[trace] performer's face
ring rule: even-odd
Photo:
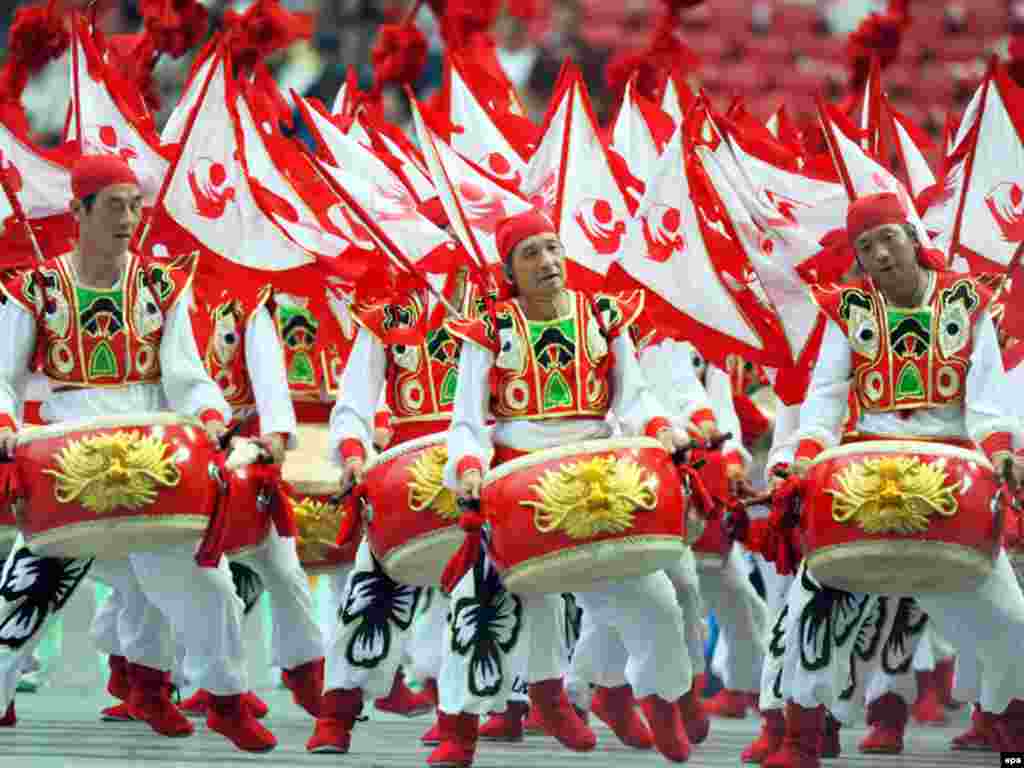
[[[861,267],[883,292],[905,293],[916,289],[920,267],[917,257],[917,242],[904,226],[897,224],[885,224],[862,233],[855,242],[857,260]]]
[[[136,184],[116,184],[99,191],[88,208],[80,201],[76,200],[74,209],[78,216],[80,241],[88,247],[88,252],[107,257],[119,257],[126,253],[140,217],[142,205],[142,195]]]
[[[556,233],[543,233],[526,239],[519,243],[512,252],[511,261],[512,280],[519,294],[525,298],[535,297],[540,298],[557,294],[565,288],[564,249]]]

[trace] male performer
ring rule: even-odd
[[[532,211],[502,220],[495,236],[515,298],[497,303],[492,315],[466,322],[449,322],[449,328],[464,341],[459,363],[459,381],[449,440],[445,481],[465,501],[479,498],[485,468],[537,450],[611,435],[606,416],[611,409],[627,433],[655,435],[670,452],[689,440],[674,430],[641,375],[627,329],[642,309],[642,293],[625,299],[566,290],[564,248],[548,217]],[[449,625],[450,644],[442,668],[439,715],[443,742],[427,760],[431,766],[468,766],[474,761],[479,713],[500,709],[512,682],[503,671],[517,641],[529,646],[528,678],[530,698],[547,730],[572,749],[593,749],[594,738],[569,705],[560,677],[561,643],[548,618],[561,613],[561,595],[522,599],[505,591],[485,551],[460,578],[452,594],[453,613]],[[677,704],[692,686],[691,666],[683,642],[682,616],[670,581],[662,572],[645,577],[604,584],[601,588],[577,594],[585,614],[618,630],[630,654],[625,673],[654,731],[656,747],[670,760],[683,761],[691,750]],[[481,676],[481,655],[495,675]],[[490,415],[496,422],[493,432],[487,427]]]
[[[222,437],[229,408],[199,359],[188,315],[191,269],[178,263],[149,263],[127,250],[141,211],[142,197],[134,174],[119,156],[83,156],[72,169],[73,210],[80,226],[77,250],[50,260],[4,286],[0,323],[10,337],[0,350],[0,454],[9,459],[16,455],[22,384],[34,362],[39,361],[54,387],[42,409],[43,418],[51,423],[170,408],[202,420],[211,439]],[[273,749],[277,740],[242,706],[241,695],[247,688],[241,664],[240,606],[224,558],[216,568],[198,567],[192,545],[134,553],[124,560],[96,562],[93,574],[125,593],[137,589],[187,638],[187,675],[213,694],[207,724],[246,751]],[[13,693],[23,661],[38,643],[44,627],[89,570],[94,561],[36,557],[22,544],[9,557],[0,588],[3,638],[0,642],[0,703],[14,723]],[[133,683],[132,708],[156,730],[186,736],[192,727],[169,701],[167,675],[143,660],[130,658]]]
[[[896,195],[879,193],[853,202],[848,212],[847,233],[866,278],[844,285],[815,288],[815,295],[828,321],[808,396],[801,410],[794,473],[803,475],[815,454],[841,441],[849,393],[854,395],[857,417],[855,431],[862,436],[898,436],[978,446],[999,469],[1011,461],[1015,475],[1024,477],[1024,464],[1012,459],[1011,421],[1003,414],[1005,374],[993,323],[987,309],[992,295],[978,278],[943,271],[941,255],[923,248]],[[975,648],[983,661],[981,705],[993,715],[993,728],[1004,751],[1024,747],[1024,667],[1014,663],[1024,625],[1024,599],[1005,552],[1000,551],[992,574],[977,587],[954,593],[895,600],[886,611],[886,599],[851,594],[818,585],[804,565],[794,583],[787,609],[803,629],[787,643],[785,671],[786,721],[782,747],[763,763],[768,768],[817,768],[824,705],[841,717],[853,643],[857,644],[859,679],[868,678],[883,649],[899,641],[898,655],[912,655],[923,629],[925,612],[957,648]],[[852,619],[851,605],[864,605]],[[878,633],[885,642],[869,642]]]

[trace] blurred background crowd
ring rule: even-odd
[[[850,75],[845,52],[846,37],[868,13],[886,11],[888,0],[713,0],[683,13],[683,39],[697,56],[686,64],[692,84],[702,87],[724,107],[733,96],[743,96],[750,111],[763,119],[784,102],[796,118],[813,116],[815,93],[822,92],[830,101],[843,99]],[[617,100],[606,76],[608,65],[619,52],[644,47],[659,0],[507,0],[512,4],[530,6],[527,14],[503,14],[493,31],[503,66],[535,120],[542,116],[563,59],[570,56],[585,73],[599,121],[608,121]],[[994,52],[1006,57],[1009,37],[1024,30],[1024,0],[925,0],[906,8],[913,21],[904,31],[898,54],[885,73],[885,86],[894,105],[936,137],[950,108],[960,110],[984,73],[987,57]],[[355,69],[364,88],[371,82],[370,52],[379,25],[402,17],[412,0],[283,0],[282,5],[315,16],[315,35],[277,55],[271,65],[282,88],[313,95],[330,104],[349,67]],[[44,144],[56,140],[62,128],[68,96],[67,62],[64,58],[51,64],[29,87],[23,98],[34,130]],[[428,66],[415,88],[423,98],[440,85],[442,43],[434,16],[424,4],[416,21],[432,43]],[[173,106],[188,71],[189,60],[162,58],[156,72],[164,107],[156,122],[160,123]],[[104,32],[136,32],[142,26],[135,0],[120,0],[106,5],[101,17]],[[403,97],[394,90],[384,96],[390,118],[401,124],[409,119]],[[227,9],[243,10],[249,3],[208,0],[214,27]],[[0,40],[6,40],[8,27],[19,2],[0,4]]]

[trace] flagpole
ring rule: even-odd
[[[34,252],[37,262],[41,264],[45,259],[35,234],[15,192],[11,187],[7,169],[0,166],[0,183],[11,207],[14,214],[24,226],[26,230]]]
[[[452,305],[450,301],[427,280],[419,269],[408,260],[397,245],[376,222],[366,215],[362,208],[347,191],[342,188],[331,175],[323,170],[321,162],[303,142],[297,141],[298,145],[310,160],[314,168],[333,190],[337,194],[383,248],[386,254],[421,282],[424,286],[445,308],[450,314],[459,319],[463,319],[461,312]]]

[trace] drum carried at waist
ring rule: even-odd
[[[486,475],[481,495],[481,506],[491,527],[489,550],[509,591],[523,594],[586,591],[605,581],[641,576],[675,564],[684,552],[684,517],[688,504],[676,467],[659,442],[648,438],[620,438],[582,442],[568,446],[535,452],[497,466]]]
[[[199,541],[204,534],[216,501],[217,487],[210,469],[215,448],[199,421],[167,413],[117,414],[88,422],[64,423],[26,429],[19,434],[16,460],[21,491],[15,505],[18,525],[32,551],[41,556],[119,558],[131,553]]]
[[[384,452],[367,464],[365,473],[367,534],[371,550],[391,578],[403,584],[415,586],[438,586],[446,564],[462,543],[465,534],[458,525],[459,512],[454,494],[443,485],[443,471],[447,458],[445,433],[441,432],[402,443]]]
[[[298,528],[297,547],[299,559],[304,569],[312,575],[327,573],[339,567],[354,563],[361,536],[354,536],[352,542],[342,547],[337,546],[336,539],[344,516],[351,513],[350,506],[340,501],[340,469],[327,460],[329,445],[329,430],[325,424],[299,424],[297,434],[297,448],[288,453],[282,469],[282,475]]]
[[[1001,544],[1003,522],[999,502],[1000,483],[989,461],[980,453],[952,445],[919,441],[880,440],[847,444],[821,453],[812,464],[804,483],[803,512],[807,565],[816,579],[829,586],[850,591],[895,595],[910,595],[962,591],[990,575]]]

